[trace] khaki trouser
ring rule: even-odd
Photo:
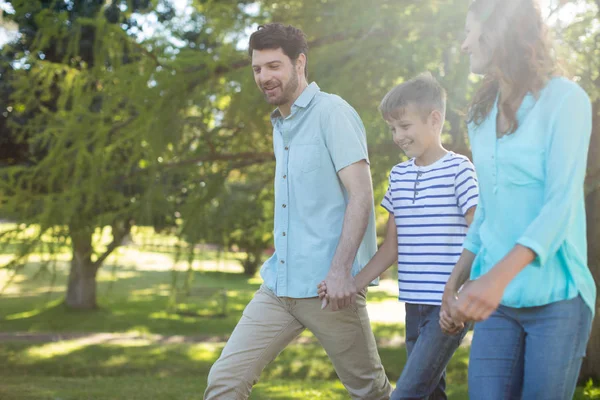
[[[329,356],[340,379],[353,399],[370,400],[381,400],[388,399],[392,390],[381,363],[367,313],[365,293],[358,294],[355,304],[341,311],[333,312],[329,309],[322,310],[319,298],[297,299],[279,297],[262,285],[244,311],[243,315],[233,332],[220,357],[212,367],[208,377],[208,385],[205,394],[204,400],[235,400],[248,398],[262,371],[287,345],[305,329],[309,329],[319,341]]]

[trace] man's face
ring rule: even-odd
[[[254,79],[260,90],[264,93],[266,101],[271,104],[277,106],[283,105],[289,103],[293,100],[299,85],[298,74],[298,68],[284,52],[281,48],[275,49],[253,50],[252,55],[252,66],[254,73]]]

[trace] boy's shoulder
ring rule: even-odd
[[[398,174],[402,174],[407,172],[414,168],[414,159],[410,159],[406,161],[404,161],[393,166],[390,171],[390,175],[394,173]]]
[[[460,154],[452,152],[450,152],[449,162],[450,161],[452,161],[456,163],[461,164],[464,162],[466,162],[471,163],[470,159],[467,156]]]
[[[453,152],[449,152],[445,161],[444,160],[444,164],[449,164],[448,167],[455,167],[457,171],[467,168],[475,169],[470,159],[466,155],[458,154]],[[390,174],[403,174],[414,169],[415,168],[414,159],[410,159],[399,163],[392,167]]]
[[[466,156],[461,154],[453,153],[453,151],[447,161],[447,162],[451,164],[455,167],[455,172],[460,172],[466,169],[473,169],[474,171],[474,166],[471,160]]]

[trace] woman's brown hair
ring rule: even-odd
[[[481,24],[480,48],[490,57],[489,68],[480,87],[475,94],[469,110],[468,121],[479,125],[486,119],[495,103],[501,82],[509,88],[508,93],[504,93],[499,106],[509,123],[507,134],[513,133],[518,129],[517,110],[525,95],[530,92],[537,96],[555,72],[555,64],[551,49],[547,26],[543,22],[539,6],[535,0],[474,0],[469,9]]]

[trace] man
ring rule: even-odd
[[[296,337],[305,329],[309,329],[324,347],[338,375],[353,399],[370,400],[389,399],[391,388],[380,361],[366,308],[366,291],[357,292],[353,278],[376,252],[373,197],[364,127],[357,113],[342,98],[322,92],[315,83],[308,85],[306,77],[307,53],[308,48],[304,34],[299,29],[279,24],[269,24],[261,27],[250,37],[249,49],[256,83],[268,102],[278,107],[272,114],[274,151],[276,158],[274,239],[276,253],[262,266],[261,273],[264,283],[248,305],[221,355],[209,373],[205,400],[247,399],[262,370]],[[323,280],[327,285],[331,310],[323,309],[317,294],[317,284]]]

